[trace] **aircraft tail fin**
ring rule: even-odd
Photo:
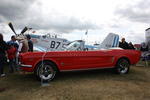
[[[119,35],[113,33],[109,33],[107,36],[100,45],[99,48],[100,49],[106,49],[114,47],[118,47],[119,45]]]

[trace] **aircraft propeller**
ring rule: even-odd
[[[8,24],[11,29],[15,34],[16,36],[23,35],[24,35],[24,33],[29,29],[27,27],[23,27],[25,28],[20,32],[22,33],[18,34],[16,33],[14,28],[11,22],[8,23]]]
[[[17,35],[11,22],[8,23],[8,24],[11,29],[15,34],[16,35]]]

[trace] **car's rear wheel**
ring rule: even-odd
[[[45,81],[50,81],[54,79],[56,75],[57,70],[55,64],[54,64],[50,62],[43,62],[39,64],[38,63],[36,70],[36,75],[38,79]]]
[[[124,58],[121,59],[117,62],[116,67],[115,69],[118,74],[127,74],[128,73],[130,68],[130,64],[128,60]]]

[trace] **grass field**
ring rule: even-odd
[[[7,74],[7,76],[2,78],[0,78],[0,89],[4,89],[0,91],[0,100],[150,100],[150,67],[142,67],[132,66],[130,71],[129,74],[125,75],[119,75],[115,74],[110,70],[100,70],[92,71],[70,72],[66,72],[62,73],[53,81],[48,84],[50,85],[46,87],[42,87],[39,81],[37,81],[35,77],[31,73],[25,74],[13,73],[15,74]]]

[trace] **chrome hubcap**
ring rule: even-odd
[[[123,74],[127,72],[128,70],[129,65],[127,61],[126,60],[122,60],[124,61],[120,62],[119,67],[118,69],[121,74]]]
[[[52,78],[54,76],[55,72],[51,66],[49,65],[43,65],[40,69],[39,74],[40,78],[44,80],[48,80]]]

